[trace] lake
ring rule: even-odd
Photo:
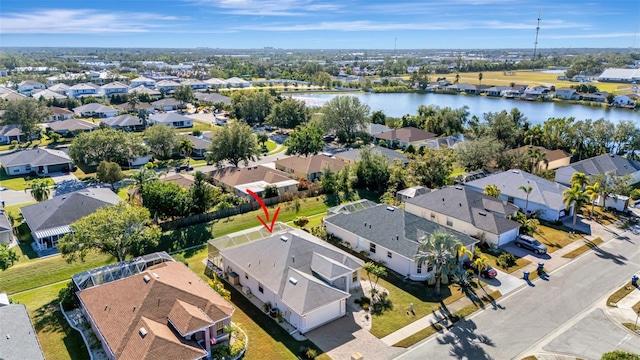
[[[475,115],[482,119],[483,114],[489,112],[498,112],[516,107],[534,124],[539,124],[552,117],[573,117],[579,120],[604,118],[616,123],[621,120],[631,120],[640,127],[640,112],[627,109],[594,107],[576,104],[569,104],[553,102],[540,102],[470,95],[453,95],[428,93],[424,94],[412,93],[359,93],[355,94],[299,94],[292,97],[305,101],[310,106],[321,106],[335,97],[342,95],[354,96],[370,107],[372,111],[382,110],[386,115],[394,117],[401,117],[406,114],[416,114],[419,105],[436,105],[442,107],[460,108],[465,105],[469,107],[470,115]]]

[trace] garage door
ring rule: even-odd
[[[338,301],[316,310],[311,312],[306,315],[305,325],[304,333],[331,321],[341,316],[341,301]]]
[[[48,172],[51,173],[55,173],[60,172],[69,171],[69,165],[67,164],[60,164],[56,165],[49,165],[48,168]]]

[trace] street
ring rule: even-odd
[[[500,300],[495,307],[489,307],[485,310],[460,322],[445,334],[439,334],[416,346],[398,358],[403,360],[442,359],[448,358],[476,360],[481,359],[519,359],[538,349],[540,345],[548,344],[545,350],[565,353],[569,351],[580,358],[595,359],[594,355],[621,348],[640,353],[640,342],[630,340],[630,333],[607,321],[601,320],[606,316],[598,316],[597,311],[592,314],[596,307],[604,304],[606,297],[616,290],[636,272],[640,269],[640,237],[627,232],[627,238],[614,239],[552,273],[547,281],[539,280]],[[584,330],[594,326],[606,333],[606,341],[592,331],[588,332]],[[567,341],[552,341],[557,337],[571,340],[569,347]]]

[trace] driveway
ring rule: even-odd
[[[530,262],[535,263],[542,261],[545,261],[551,259],[551,254],[538,254],[526,249],[518,247],[514,242],[512,242],[500,248],[515,255],[530,261]]]
[[[49,175],[56,184],[63,183],[61,182],[72,180],[78,180],[76,176],[72,173],[52,173],[54,174],[49,174]]]
[[[524,280],[517,277],[513,275],[506,273],[494,268],[498,274],[495,278],[491,279],[481,279],[486,283],[494,290],[499,290],[502,295],[504,296],[512,292],[521,286],[525,284]]]

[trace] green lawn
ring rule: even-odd
[[[548,253],[552,253],[566,246],[575,241],[583,238],[582,234],[576,234],[570,237],[568,232],[572,230],[563,226],[553,226],[540,224],[533,235],[533,237],[537,239],[542,243],[546,245],[548,249]]]
[[[616,307],[617,302],[618,302],[637,288],[631,284],[631,281],[620,288],[610,296],[607,300],[607,306],[611,306]]]
[[[596,247],[604,241],[599,237],[591,241],[584,239],[582,240],[586,243],[585,244],[570,252],[569,252],[562,256],[562,257],[567,258],[575,258],[587,251]]]
[[[69,326],[59,309],[57,301],[58,292],[66,286],[66,282],[45,287],[35,290],[12,296],[13,300],[26,306],[37,333],[38,339],[43,350],[46,359],[51,360],[64,360],[71,359],[75,360],[84,359],[89,359],[88,353],[81,336],[78,332]]]
[[[277,145],[274,141],[270,140],[268,140],[265,144],[265,145],[267,148],[268,152],[271,152],[276,149]]]
[[[9,189],[21,191],[26,190],[32,181],[32,178],[27,176],[11,176],[7,175],[4,168],[0,168],[0,186],[5,187]],[[50,177],[46,176],[44,177],[37,177],[34,179],[44,179],[48,182],[50,186],[55,184]]]

